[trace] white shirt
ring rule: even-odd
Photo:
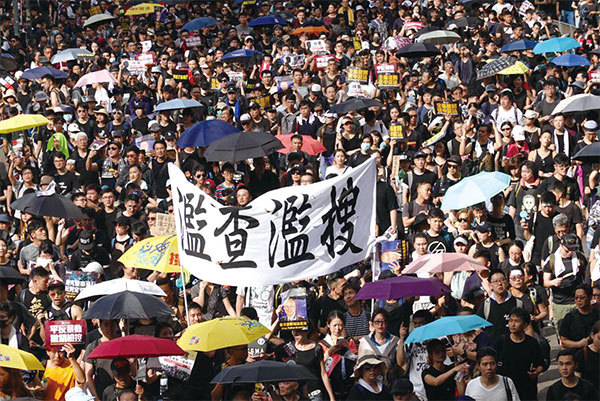
[[[260,323],[267,327],[271,326],[274,307],[274,300],[275,290],[273,286],[267,286],[263,287],[238,287],[236,294],[245,297],[244,307],[253,307],[257,312]],[[248,289],[251,291],[247,294]]]
[[[503,376],[498,375],[498,383],[489,389],[481,384],[481,377],[478,377],[470,381],[467,385],[465,394],[473,398],[477,401],[507,401],[507,395],[503,380]],[[507,378],[509,387],[512,394],[512,401],[520,401],[520,399],[512,379]]]
[[[513,106],[507,111],[502,107],[500,106],[491,113],[491,116],[496,122],[497,127],[500,128],[505,121],[509,121],[513,126],[517,124],[523,125],[523,114],[521,110]]]

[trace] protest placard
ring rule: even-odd
[[[266,95],[257,98],[251,99],[255,102],[261,107],[263,108],[268,107],[271,105],[271,99],[270,95]]]
[[[266,354],[267,346],[267,340],[263,337],[261,337],[256,340],[248,344],[248,356],[252,358],[260,358],[265,352]]]
[[[399,83],[399,74],[395,73],[380,73],[377,77],[377,86],[381,88],[397,87]]]
[[[391,270],[396,274],[400,273],[405,265],[409,260],[410,253],[408,240],[394,240],[392,241],[383,241],[378,244],[379,259],[381,264],[381,271]]]
[[[100,273],[85,273],[81,271],[71,271],[67,270],[65,276],[66,277],[65,286],[66,297],[70,300],[72,300],[85,288],[92,285],[97,284],[100,277]]]
[[[593,71],[589,71],[589,78],[590,82],[595,83],[600,83],[600,70],[591,70]]]
[[[243,79],[243,72],[239,71],[226,71],[226,74],[229,76],[230,80],[237,83]]]
[[[375,72],[376,70],[377,74],[390,73],[394,73],[396,72],[396,68],[395,64],[389,63],[382,63],[380,64],[375,65]]]
[[[332,55],[320,55],[315,57],[315,66],[317,69],[321,69],[326,68],[330,59],[331,59],[335,57]]]
[[[364,84],[368,83],[369,77],[369,70],[364,68],[360,68],[352,67],[348,69],[348,81],[357,81]]]
[[[146,134],[148,135],[139,136],[134,139],[134,143],[140,150],[145,152],[146,153],[150,153],[152,152],[155,140],[153,134]]]
[[[45,342],[46,346],[58,346],[70,343],[76,345],[85,343],[86,327],[86,322],[83,320],[54,320],[52,321],[45,321]]]
[[[400,123],[391,123],[390,126],[389,130],[389,134],[390,138],[396,139],[400,139],[404,138],[403,127]]]
[[[307,307],[306,298],[288,297],[283,303],[282,311],[279,314],[279,325],[282,330],[303,329],[307,327]]]
[[[136,56],[136,60],[140,62],[145,66],[149,64],[155,64],[155,53],[153,52],[145,52]]]
[[[457,102],[435,102],[435,109],[437,114],[459,115],[459,111],[458,104]]]
[[[151,229],[152,236],[172,235],[176,233],[176,230],[174,216],[173,214],[157,213],[156,216],[156,220],[155,224]]]
[[[362,49],[362,44],[360,38],[354,36],[352,40],[353,40],[353,45],[355,50],[357,51]]]
[[[187,47],[192,47],[199,46],[202,44],[202,40],[200,36],[198,35],[190,35],[185,39],[185,43]]]
[[[178,82],[182,82],[189,81],[189,70],[185,69],[175,69],[177,70],[173,70],[173,79]]]
[[[217,77],[211,77],[210,82],[210,89],[214,91],[218,91],[220,88],[220,86],[219,81]]]
[[[152,47],[152,41],[150,40],[140,42],[141,46],[142,44],[142,52],[145,53],[150,51]]]
[[[177,379],[185,381],[190,377],[195,361],[197,355],[197,351],[190,351],[182,356],[162,356],[158,358],[162,369],[164,373],[168,374],[169,377],[173,377]]]
[[[360,82],[355,81],[353,82],[349,82],[348,87],[348,96],[351,97],[364,97],[364,93],[361,85]]]
[[[308,50],[312,53],[319,53],[326,52],[326,46],[325,41],[321,39],[316,39],[318,40],[307,40],[306,42],[306,46]]]

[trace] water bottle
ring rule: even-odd
[[[167,392],[168,388],[168,375],[164,375],[160,377],[160,396],[162,401],[168,401],[168,397],[164,394]]]

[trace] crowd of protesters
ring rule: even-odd
[[[0,281],[0,337],[3,344],[31,352],[47,367],[41,374],[0,367],[0,401],[25,396],[48,400],[392,400],[537,400],[539,375],[553,365],[561,376],[544,392],[547,400],[598,400],[600,383],[600,208],[600,162],[573,160],[575,153],[598,140],[600,110],[577,113],[552,113],[559,102],[579,94],[600,95],[600,80],[594,73],[600,66],[600,5],[596,0],[467,1],[453,0],[287,1],[167,1],[153,13],[131,17],[124,15],[131,4],[104,1],[34,0],[18,3],[19,32],[14,33],[13,2],[0,2],[1,55],[18,66],[0,72],[3,83],[0,110],[2,120],[22,114],[41,114],[50,121],[46,126],[3,135],[0,150],[0,269],[13,269],[26,279],[21,286]],[[224,204],[242,207],[269,190],[330,180],[376,156],[377,235],[392,234],[410,245],[409,262],[429,253],[454,252],[470,255],[489,270],[440,274],[452,292],[444,296],[365,301],[353,299],[363,284],[373,279],[370,259],[328,276],[278,286],[237,288],[218,285],[193,277],[183,292],[176,285],[177,276],[123,266],[117,259],[132,245],[150,236],[159,213],[174,214],[167,165],[175,163],[195,185]],[[274,330],[262,352],[249,354],[247,345],[198,354],[188,380],[169,377],[167,390],[159,378],[168,375],[148,359],[145,370],[135,360],[86,358],[99,344],[126,334],[125,321],[91,320],[84,345],[46,346],[43,330],[45,320],[81,320],[88,303],[68,301],[64,287],[68,270],[99,274],[102,280],[124,278],[153,281],[165,291],[172,318],[127,321],[129,332],[176,340],[189,325],[223,316],[247,316]],[[178,138],[196,122],[220,118],[243,131],[294,135],[288,151],[236,163],[206,162],[204,148],[175,146]],[[209,384],[221,368],[270,359],[303,365],[318,379],[307,382],[280,382],[262,387]],[[484,171],[510,174],[511,185],[487,201],[458,211],[441,209],[446,190],[464,178]],[[82,209],[85,218],[77,221],[33,215],[10,207],[16,199],[52,187]],[[518,40],[542,41],[565,34],[581,43],[573,52],[588,57],[590,66],[565,68],[551,63],[555,53],[536,55],[530,50],[500,53],[502,46]],[[403,344],[411,330],[445,316],[477,314],[492,323],[491,327],[419,343]],[[442,55],[411,58],[396,55],[398,43],[435,29],[458,33],[459,41],[437,46]],[[276,317],[287,291],[301,291],[308,300],[307,330],[280,330]],[[521,75],[494,75],[478,81],[477,74],[486,63],[501,56],[514,56],[529,69]],[[379,100],[378,106],[341,113],[329,110],[353,96]],[[107,69],[119,83],[75,86],[84,74]],[[157,105],[176,98],[195,99],[203,107],[154,113]],[[377,87],[378,64],[391,64],[400,78],[396,87]],[[53,56],[68,48],[86,48],[93,56],[52,64]],[[34,80],[21,77],[26,70],[49,65],[66,73],[66,79],[49,74]],[[306,41],[323,39],[330,60],[319,66]],[[180,28],[197,17],[213,17],[220,23],[192,32]],[[357,91],[348,76],[349,68],[367,69],[370,77]],[[243,61],[220,61],[225,54],[241,48],[260,52]],[[320,141],[326,150],[315,156],[301,150],[306,136]],[[278,15],[287,25],[248,26],[253,18]],[[151,52],[156,62],[135,70],[133,59]],[[436,113],[437,102],[457,103],[457,114]],[[115,17],[105,23],[83,26],[94,13]],[[551,356],[548,333],[559,341],[559,356]],[[326,27],[318,33],[293,33],[297,28]],[[379,279],[400,275],[402,269],[384,272]],[[402,136],[391,135],[391,126],[402,126]],[[183,296],[189,298],[188,312],[183,309]],[[571,25],[567,35],[560,20]]]

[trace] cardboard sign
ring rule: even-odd
[[[190,35],[190,36],[186,38],[185,43],[187,47],[192,47],[199,46],[202,44],[202,40],[200,36],[196,35]]]
[[[81,271],[68,271],[67,269],[66,273],[65,290],[67,299],[74,300],[79,293],[85,288],[92,285],[98,283],[100,277],[100,273],[85,273]]]
[[[389,129],[389,134],[390,138],[400,139],[404,138],[403,127],[401,124],[397,123],[391,123]]]
[[[295,68],[303,66],[305,62],[305,55],[303,54],[298,55],[294,54],[288,56],[287,55],[285,60],[287,65],[292,68]]]
[[[382,73],[377,76],[377,86],[380,87],[397,87],[399,84],[399,74],[395,73]]]
[[[276,76],[274,78],[278,91],[278,92],[285,91],[290,88],[293,84],[293,78],[290,76]]]
[[[86,328],[86,324],[85,320],[54,320],[52,321],[45,321],[45,343],[47,347],[58,346],[68,344],[82,344],[85,342]]]
[[[426,141],[424,142],[422,146],[429,146],[433,145],[445,137],[446,133],[446,130],[444,130],[439,132]]]
[[[315,57],[315,67],[318,69],[322,69],[327,67],[329,60],[334,58],[334,56],[332,55],[320,55]]]
[[[151,232],[153,236],[172,235],[176,234],[175,220],[173,214],[157,213],[156,216],[156,224],[152,227]]]
[[[379,258],[382,271],[390,270],[394,272],[401,272],[408,260],[410,255],[409,244],[407,240],[396,240],[394,241],[384,241],[377,244],[378,246]]]
[[[593,83],[600,83],[600,70],[594,70],[589,72],[589,80]]]
[[[353,40],[353,45],[355,50],[357,51],[362,49],[362,44],[360,38],[359,38],[355,36],[351,39]]]
[[[369,71],[368,69],[352,67],[348,69],[348,81],[357,81],[364,84],[368,83],[369,77]]]
[[[259,106],[263,108],[266,108],[270,106],[271,104],[271,99],[270,95],[266,95],[257,98],[251,99],[255,102],[258,103]]]
[[[191,351],[182,356],[163,356],[158,358],[163,372],[172,377],[185,381],[190,377],[196,358],[197,352]]]
[[[189,76],[188,74],[189,70],[185,69],[178,69],[173,71],[173,78],[178,82],[184,82],[189,81]]]
[[[307,327],[307,302],[306,298],[302,298],[288,297],[283,303],[282,310],[279,315],[279,324],[281,329],[284,330],[303,329]]]
[[[151,64],[155,64],[155,56],[154,52],[145,52],[136,56],[136,60],[140,62],[145,66]]]
[[[440,114],[459,115],[459,111],[458,104],[457,102],[435,102],[435,106],[436,114]]]
[[[134,139],[134,143],[138,148],[146,153],[151,153],[153,149],[154,141],[155,143],[154,135],[150,134],[149,134],[137,137]]]
[[[391,63],[384,63],[380,64],[376,64],[375,66],[375,70],[378,74],[389,73],[395,73],[396,71],[396,65]]]
[[[306,46],[308,50],[312,53],[322,53],[327,51],[325,41],[321,39],[316,39],[318,40],[310,40],[306,41]]]

